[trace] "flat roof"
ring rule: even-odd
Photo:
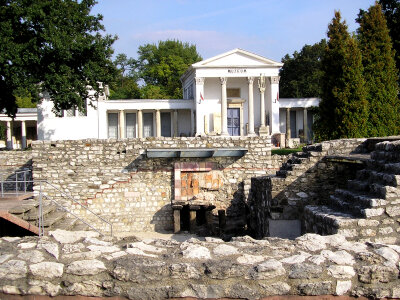
[[[182,149],[176,148],[170,149],[172,148],[165,149],[161,148],[155,149],[147,149],[146,153],[148,158],[197,158],[220,157],[243,157],[248,151],[246,148],[234,147],[231,148],[188,148]]]

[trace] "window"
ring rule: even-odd
[[[149,137],[153,136],[153,113],[143,113],[143,137]]]
[[[191,84],[188,88],[188,99],[194,99],[193,88],[193,84]]]
[[[227,97],[230,98],[239,98],[241,97],[240,92],[240,88],[227,88]]]
[[[108,113],[108,138],[112,138],[117,139],[118,137],[118,114],[116,113]]]
[[[126,113],[126,119],[125,117],[126,127],[126,138],[135,138],[136,136],[136,114],[134,113]]]

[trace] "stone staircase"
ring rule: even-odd
[[[43,200],[43,225],[45,233],[51,230],[60,229],[77,231],[75,230],[89,230],[89,227],[84,223],[73,217],[69,217],[67,212],[59,208],[49,200]],[[34,197],[16,202],[16,205],[7,210],[13,217],[12,219],[15,224],[21,223],[17,220],[27,221],[32,226],[30,231],[37,233],[39,222],[39,203]]]
[[[357,171],[355,180],[348,180],[347,188],[335,190],[334,194],[330,196],[330,201],[325,205],[319,206],[313,205],[305,206],[304,211],[305,232],[313,232],[325,235],[339,233],[343,234],[353,240],[364,240],[389,243],[395,243],[399,241],[399,235],[400,229],[398,223],[400,215],[400,141],[395,142],[384,142],[376,144],[375,149],[371,154],[371,159],[367,163],[364,169]]]
[[[271,176],[271,193],[272,199],[271,204],[271,217],[274,219],[291,219],[297,217],[292,215],[293,212],[298,211],[298,209],[291,209],[290,206],[296,206],[306,199],[304,199],[305,197],[309,198],[310,196],[299,189],[290,193],[286,192],[289,186],[299,179],[303,175],[309,172],[315,167],[316,163],[322,159],[326,155],[326,151],[322,151],[322,144],[317,144],[303,147],[303,151],[291,154],[286,162],[282,164],[281,168],[277,171],[275,176]]]

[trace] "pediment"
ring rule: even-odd
[[[203,67],[265,67],[273,67],[271,66],[281,67],[282,65],[281,63],[268,59],[259,55],[240,49],[235,49],[230,51],[199,62],[192,65],[194,68]]]

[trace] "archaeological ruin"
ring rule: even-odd
[[[5,177],[15,181],[13,170],[31,170],[33,182],[31,198],[19,200],[18,205],[0,207],[1,226],[0,252],[0,297],[32,295],[76,295],[106,297],[118,296],[133,299],[161,299],[182,297],[252,299],[281,295],[342,295],[373,298],[400,297],[399,281],[400,227],[400,138],[345,139],[324,142],[303,147],[303,151],[287,155],[272,155],[271,137],[169,137],[113,140],[33,141],[32,151],[1,151],[0,166]],[[182,233],[192,233],[198,236],[182,242],[152,238],[142,239],[134,237],[135,232],[171,232],[176,236]]]

